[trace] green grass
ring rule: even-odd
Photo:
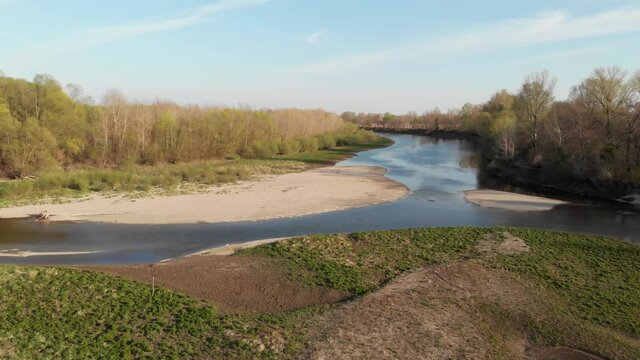
[[[23,268],[4,266],[0,268],[0,294],[3,300],[0,304],[0,354],[24,358],[56,359],[61,358],[185,358],[204,355],[234,357],[244,357],[254,352],[251,342],[257,335],[255,328],[241,318],[220,315],[211,307],[203,305],[184,296],[161,289],[152,290],[150,286],[90,272],[66,269],[44,268]]]
[[[361,294],[374,290],[400,274],[429,265],[451,261],[459,258],[470,251],[477,239],[490,230],[476,228],[461,228],[454,230],[447,228],[420,229],[359,233],[347,235],[322,235],[286,240],[264,246],[243,250],[244,254],[273,257],[284,260],[286,265],[291,268],[295,276],[302,277],[309,285],[320,285]]]
[[[531,252],[513,256],[503,256],[499,257],[497,266],[516,273],[524,275],[567,300],[568,312],[575,317],[609,328],[621,331],[635,338],[640,338],[640,246],[632,245],[623,242],[600,237],[591,237],[568,233],[554,233],[525,229],[510,229],[511,233],[526,240],[527,244],[532,248]]]
[[[485,228],[430,228],[340,235],[327,235],[296,238],[241,251],[241,255],[273,258],[289,271],[290,276],[300,279],[311,286],[320,285],[361,294],[374,291],[401,274],[431,265],[462,261],[469,261],[506,274],[508,278],[532,291],[531,297],[539,302],[539,311],[506,308],[497,301],[476,303],[479,318],[488,322],[487,331],[495,331],[496,344],[500,344],[514,328],[526,332],[535,343],[569,346],[595,352],[611,358],[639,358],[640,352],[640,247],[606,238],[523,229]],[[232,315],[220,313],[213,307],[172,292],[131,281],[96,273],[71,269],[0,266],[0,357],[37,358],[294,358],[305,346],[315,318],[335,306],[314,307],[275,315]],[[485,256],[475,249],[485,234],[508,231],[524,240],[532,248],[530,252],[517,255]]]
[[[190,298],[164,289],[95,272],[61,268],[0,266],[0,358],[41,359],[87,359],[91,358],[114,359],[144,358],[149,359],[222,358],[226,359],[275,358],[284,354],[295,354],[304,347],[306,320],[326,310],[327,306],[303,309],[282,314],[249,316],[221,314],[213,307]]]
[[[302,152],[278,157],[278,159],[297,161],[309,164],[324,165],[336,163],[352,156],[358,152],[389,146],[393,144],[392,140],[382,137],[378,137],[375,141],[367,143],[338,146],[332,149],[315,151],[313,152]]]
[[[263,175],[302,171],[312,164],[331,164],[351,156],[357,152],[389,145],[390,140],[378,137],[372,142],[356,144],[311,152],[303,152],[267,159],[235,159],[203,161],[183,164],[130,165],[112,169],[90,167],[66,171],[55,171],[42,174],[37,178],[0,182],[0,207],[16,206],[44,202],[63,202],[94,193],[110,195],[124,194],[133,198],[161,194],[190,193],[207,190],[211,186],[232,183]]]
[[[46,173],[35,179],[28,179],[4,182],[0,182],[0,206],[17,205],[42,201],[60,201],[93,193],[108,194],[126,194],[132,197],[144,196],[148,194],[163,194],[193,192],[206,189],[210,186],[250,179],[255,176],[300,171],[306,167],[304,163],[292,161],[236,159],[232,160],[217,160],[197,162],[185,164],[164,164],[152,166],[138,165],[130,165],[115,169],[91,168],[78,169],[64,172],[60,171]]]

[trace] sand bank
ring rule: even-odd
[[[37,205],[0,209],[0,218],[19,218],[33,216],[46,210],[50,214],[49,221],[87,221],[134,224],[158,224],[211,223],[260,220],[299,216],[353,208],[393,201],[404,196],[408,191],[405,186],[384,177],[385,169],[377,167],[333,167],[315,169],[304,172],[278,175],[241,183],[216,187],[205,193],[137,199],[129,199],[125,197],[112,197],[94,196],[86,200],[62,204]]]
[[[7,257],[22,258],[40,256],[59,256],[76,255],[80,255],[95,254],[99,252],[95,251],[71,252],[40,252],[24,251],[16,249],[12,250],[0,250],[0,257]]]
[[[564,201],[547,198],[493,190],[474,190],[465,192],[466,200],[482,207],[491,208],[496,208],[514,211],[528,212],[529,211],[546,211],[551,210],[554,206],[568,204]]]
[[[228,244],[224,246],[220,246],[207,249],[186,256],[184,257],[201,256],[227,256],[232,255],[238,251],[272,243],[290,238],[274,238],[270,239],[258,240],[234,244]]]

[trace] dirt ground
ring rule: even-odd
[[[304,357],[308,359],[494,359],[557,359],[590,360],[599,358],[570,348],[549,348],[532,346],[525,335],[515,325],[502,323],[498,319],[484,314],[480,307],[484,302],[497,303],[502,307],[536,313],[538,304],[523,285],[505,278],[501,273],[470,262],[459,263],[430,267],[402,276],[380,290],[350,303],[325,315],[313,333],[313,341]]]
[[[288,279],[286,272],[271,259],[243,256],[192,256],[169,262],[151,265],[86,267],[86,269],[96,270],[140,281],[151,283],[207,301],[215,305],[222,311],[252,313],[275,313],[315,305],[339,302],[351,297],[351,293],[318,287],[310,287]]]
[[[310,340],[306,349],[299,358],[324,360],[357,359],[540,359],[594,360],[601,358],[579,350],[563,347],[546,347],[534,345],[520,326],[499,316],[500,309],[506,309],[511,313],[525,313],[535,318],[542,318],[545,311],[539,294],[509,273],[484,266],[480,260],[469,260],[428,267],[399,277],[376,292],[349,301],[352,294],[324,288],[312,288],[288,279],[287,272],[272,259],[238,255],[230,256],[198,255],[151,266],[121,266],[89,268],[163,286],[212,303],[222,310],[230,312],[269,313],[280,312],[319,304],[344,303],[309,321],[313,324],[309,331]],[[509,255],[530,251],[523,240],[506,232],[484,237],[476,249],[485,256],[492,256],[498,253]]]
[[[525,252],[529,252],[530,250],[529,246],[521,239],[512,235],[510,232],[503,232],[501,233],[494,233],[485,235],[478,245],[477,250],[486,255],[498,254],[509,255],[513,255]]]

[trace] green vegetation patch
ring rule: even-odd
[[[111,358],[115,359],[138,358],[191,358],[196,357],[231,358],[272,357],[278,349],[270,343],[268,325],[260,325],[253,321],[242,317],[219,314],[213,307],[204,305],[185,296],[144,284],[92,272],[69,269],[2,266],[0,272],[0,357],[51,359],[68,358]]]
[[[601,237],[586,236],[577,234],[548,232],[526,229],[508,229],[512,234],[521,238],[531,247],[532,251],[514,256],[499,256],[498,263],[501,267],[515,273],[523,274],[563,297],[566,301],[569,311],[577,317],[600,325],[622,331],[636,338],[640,338],[640,246]]]
[[[318,151],[304,152],[280,156],[279,159],[289,160],[302,162],[308,164],[315,164],[322,165],[333,164],[349,157],[358,152],[389,146],[393,144],[392,140],[382,137],[370,137],[365,131],[356,137],[348,137],[339,140],[337,146],[330,149],[322,150]]]
[[[402,273],[430,265],[454,260],[469,252],[479,239],[491,230],[477,228],[428,228],[420,229],[359,233],[348,235],[327,235],[290,239],[255,248],[244,250],[243,254],[268,256],[281,259],[292,269],[294,276],[303,277],[309,284],[320,285],[361,294],[373,290]]]
[[[109,194],[125,194],[132,197],[144,196],[150,194],[165,194],[195,192],[207,189],[211,186],[236,182],[267,174],[278,174],[304,170],[305,164],[301,162],[291,161],[244,159],[212,160],[184,164],[132,165],[124,166],[116,169],[86,168],[67,171],[48,172],[37,178],[0,182],[0,206],[18,205],[42,201],[62,201],[92,193]]]

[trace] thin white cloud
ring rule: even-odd
[[[554,52],[544,53],[539,55],[528,57],[517,62],[519,64],[529,64],[538,63],[542,61],[560,59],[576,57],[590,55],[604,52],[609,49],[606,47],[589,47],[587,48],[580,48]]]
[[[220,13],[263,5],[275,0],[220,0],[214,3],[190,9],[178,16],[154,21],[140,21],[122,25],[88,28],[75,31],[64,37],[56,39],[36,48],[30,49],[16,58],[28,58],[33,55],[44,53],[50,55],[76,52],[103,44],[110,43],[146,34],[181,29],[197,25]],[[0,0],[1,1],[12,1],[10,0]]]
[[[325,75],[334,75],[352,72],[374,64],[420,58],[428,56],[442,56],[456,54],[464,54],[572,40],[592,38],[601,36],[634,32],[640,31],[640,7],[618,9],[602,13],[573,17],[562,11],[546,12],[533,17],[507,20],[490,24],[455,35],[438,38],[432,40],[409,43],[393,48],[351,54],[324,62],[311,64],[295,69],[296,72]]]
[[[85,33],[96,36],[101,39],[108,41],[149,33],[172,30],[183,28],[196,25],[217,14],[223,12],[262,5],[272,1],[273,0],[222,0],[215,3],[195,8],[185,13],[185,15],[158,21],[144,22],[140,22],[126,25],[89,29]]]
[[[326,32],[324,29],[309,34],[305,36],[304,37],[304,41],[308,44],[312,45],[318,43],[322,36],[323,37]]]

